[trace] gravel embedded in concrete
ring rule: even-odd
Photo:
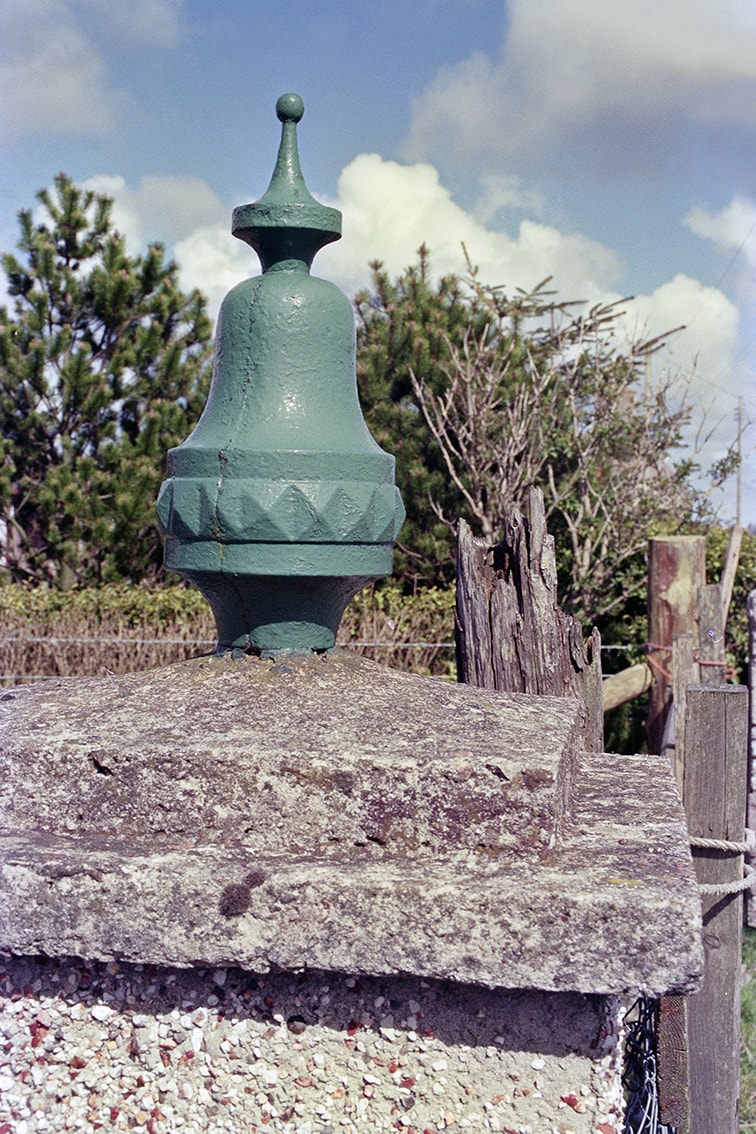
[[[0,1134],[70,1131],[144,1131],[148,1134],[275,1131],[284,1134],[356,1134],[361,1131],[431,1134],[446,1130],[508,1134],[610,1134],[619,1129],[621,1100],[613,1096],[619,1050],[617,1017],[603,1016],[600,999],[567,994],[510,993],[411,978],[380,979],[319,972],[259,976],[236,969],[197,970],[0,955]],[[543,1053],[533,1041],[548,1034],[549,1050]]]

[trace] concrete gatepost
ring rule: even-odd
[[[580,751],[580,706],[567,699],[500,693],[392,671],[329,647],[346,593],[379,574],[401,518],[390,460],[357,428],[333,461],[300,443],[252,451],[248,430],[283,430],[287,414],[265,410],[253,384],[275,352],[264,335],[262,362],[235,341],[236,331],[266,324],[273,339],[297,323],[274,315],[270,293],[242,287],[247,318],[235,297],[220,336],[213,393],[192,444],[174,451],[160,507],[169,561],[200,584],[216,610],[218,653],[142,674],[16,690],[0,698],[0,768],[3,790],[0,996],[6,994],[0,1129],[115,1129],[352,1134],[364,1130],[609,1134],[622,1127],[621,1044],[623,997],[693,992],[701,974],[700,906],[681,808],[667,762],[655,757],[614,757]],[[244,239],[255,233],[283,306],[307,307],[307,273],[271,258],[270,231],[259,237],[261,215],[283,240],[294,217],[313,248],[320,206],[305,199],[293,139],[301,105],[288,95],[278,105],[285,138],[268,198],[235,214]],[[247,429],[220,443],[226,405],[233,426],[252,405]],[[228,355],[240,366],[246,393],[237,405]]]

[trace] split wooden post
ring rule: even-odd
[[[494,690],[577,698],[585,707],[583,745],[587,751],[603,751],[603,709],[601,676],[600,637],[596,629],[585,643],[580,625],[557,605],[557,577],[553,538],[547,532],[543,496],[539,489],[531,489],[527,501],[527,517],[514,510],[506,518],[501,544],[492,549],[485,541],[474,537],[464,519],[459,521],[457,552],[457,667],[459,681]]]
[[[690,997],[687,1004],[690,1077],[690,1134],[738,1134],[740,1015],[740,975],[742,940],[742,893],[718,892],[702,894],[705,960],[704,982],[700,992]],[[748,696],[746,687],[729,685],[707,686],[696,685],[687,690],[686,746],[683,799],[692,841],[702,838],[743,844],[747,746]],[[699,885],[722,887],[743,879],[743,854],[694,845],[694,861]]]
[[[648,628],[649,657],[654,673],[647,725],[650,752],[660,752],[668,704],[669,682],[661,669],[668,671],[673,634],[692,633],[697,623],[699,589],[705,582],[705,538],[701,536],[676,536],[651,539],[648,545]]]

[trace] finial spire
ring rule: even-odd
[[[318,202],[309,192],[302,173],[299,159],[296,127],[304,113],[304,104],[301,96],[291,93],[280,96],[276,104],[276,114],[282,125],[282,134],[275,167],[268,189],[257,204],[284,204],[294,202],[301,202],[317,206]]]
[[[326,244],[339,239],[341,235],[341,213],[337,210],[321,205],[309,192],[300,167],[296,128],[304,113],[304,102],[299,94],[289,93],[280,96],[276,104],[276,114],[282,124],[282,134],[275,167],[268,189],[257,202],[234,209],[232,221],[232,234],[249,244],[258,253],[264,273],[274,264],[287,260],[301,260],[309,267],[316,252]]]

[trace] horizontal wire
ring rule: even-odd
[[[109,637],[26,636],[22,635],[0,635],[0,645],[12,642],[70,644],[85,644],[96,643],[119,644],[160,645],[215,645],[217,639],[159,638]],[[388,640],[358,640],[347,639],[337,641],[337,645],[344,646],[406,648],[453,648],[456,643],[449,641],[436,642],[420,641],[412,642]],[[643,645],[633,644],[610,645],[601,643],[602,651],[643,649]]]
[[[91,643],[103,643],[114,644],[119,643],[140,644],[197,645],[214,644],[217,639],[136,638],[130,637],[81,637],[47,636],[1,635],[0,644],[8,642],[51,643],[76,643],[80,644]]]

